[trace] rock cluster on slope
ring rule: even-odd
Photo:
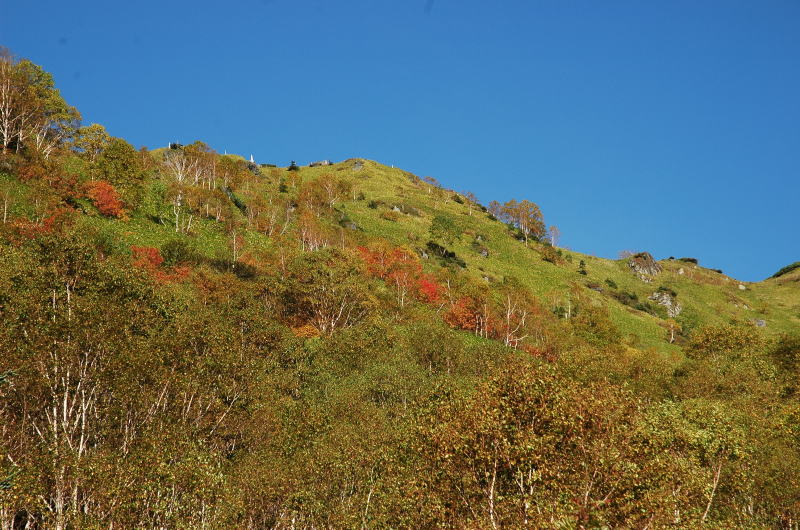
[[[661,272],[662,268],[649,252],[641,252],[631,257],[628,263],[631,268],[642,281],[648,283],[652,282],[652,278]]]
[[[677,301],[673,295],[665,291],[659,290],[648,297],[648,299],[654,301],[660,305],[665,307],[670,318],[675,318],[682,312],[682,305]]]

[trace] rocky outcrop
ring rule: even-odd
[[[682,306],[670,292],[659,290],[648,297],[648,299],[653,301],[660,305],[665,307],[670,318],[675,318],[682,312]]]
[[[628,264],[637,276],[646,283],[650,283],[653,277],[657,275],[661,272],[662,268],[649,252],[642,252],[632,256],[629,260]]]

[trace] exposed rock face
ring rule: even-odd
[[[746,286],[742,284],[739,284],[738,287],[739,290],[746,290]]]
[[[408,215],[419,217],[422,215],[419,209],[402,203],[391,204],[391,210]]]
[[[670,318],[675,318],[682,312],[682,306],[670,293],[663,291],[657,291],[648,297],[648,299],[654,301],[660,305],[664,306],[667,310],[667,313]]]
[[[629,265],[639,278],[646,283],[650,283],[653,277],[661,272],[662,268],[648,252],[642,252],[631,257],[629,261]]]
[[[757,327],[766,327],[767,325],[766,321],[763,319],[758,319],[754,320],[754,322]]]

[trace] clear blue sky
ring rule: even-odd
[[[124,2],[31,0],[4,3],[0,20],[0,43],[52,71],[66,99],[79,108],[87,122],[97,122],[136,145],[158,146],[201,139],[213,147],[279,164],[361,156],[437,178],[447,187],[476,193],[483,201],[529,198],[541,206],[548,223],[560,226],[564,246],[600,256],[615,257],[621,249],[648,250],[657,257],[690,256],[743,280],[758,281],[800,257],[800,4],[797,0],[543,1],[402,0],[238,0],[231,3],[175,0]]]

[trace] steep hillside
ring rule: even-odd
[[[497,220],[480,205],[471,204],[460,193],[436,188],[402,169],[390,168],[372,161],[352,160],[327,168],[302,168],[300,172],[304,179],[312,179],[331,170],[355,180],[367,200],[344,202],[340,207],[365,233],[385,238],[397,245],[408,245],[421,253],[425,247],[432,219],[437,215],[448,216],[458,228],[459,234],[450,247],[467,265],[465,273],[492,282],[511,276],[517,278],[537,296],[564,301],[572,285],[597,287],[585,290],[596,302],[608,306],[615,322],[626,332],[636,334],[645,345],[668,351],[673,349],[662,340],[661,318],[627,306],[612,296],[615,291],[634,293],[643,303],[662,286],[674,289],[686,313],[677,319],[688,329],[702,323],[745,322],[766,321],[766,333],[785,332],[800,324],[800,314],[795,306],[780,303],[760,287],[766,283],[748,284],[694,264],[672,259],[659,261],[663,271],[644,282],[629,266],[629,260],[609,260],[569,250],[560,251],[559,264],[545,261],[547,243],[532,242],[528,247],[514,237],[513,228]],[[394,208],[405,206],[415,208],[421,215],[400,213],[394,221],[381,216]],[[800,299],[800,291],[784,280],[786,297]],[[586,276],[579,273],[581,260],[586,263]],[[612,280],[617,288],[610,287],[605,280]],[[377,208],[369,208],[370,201],[377,203]],[[484,248],[489,256],[480,254]]]
[[[800,517],[800,269],[757,283],[742,283],[687,258],[656,260],[645,251],[612,261],[552,246],[539,207],[526,200],[482,205],[429,179],[360,158],[314,167],[256,165],[234,155],[220,155],[203,143],[139,151],[95,124],[85,128],[37,66],[4,58],[0,75],[27,95],[6,109],[19,127],[3,134],[0,175],[0,525],[4,528],[735,528],[795,528]]]
[[[430,230],[434,217],[442,217],[451,221],[457,233],[447,246],[465,265],[461,272],[475,280],[491,284],[512,276],[553,310],[569,304],[570,292],[576,288],[595,303],[607,307],[615,324],[626,334],[636,335],[637,346],[654,348],[665,353],[676,352],[678,347],[664,340],[664,322],[668,316],[665,309],[649,298],[661,287],[673,290],[683,310],[674,318],[687,333],[698,325],[735,322],[748,323],[764,322],[764,333],[772,335],[790,331],[800,324],[800,309],[791,301],[800,299],[800,289],[792,276],[755,283],[739,282],[723,274],[692,263],[673,259],[660,261],[661,272],[643,281],[629,265],[630,259],[608,260],[570,250],[553,249],[547,242],[532,241],[527,245],[515,237],[514,227],[495,219],[483,206],[468,201],[463,195],[426,182],[408,172],[363,159],[354,159],[324,167],[303,167],[291,172],[283,168],[261,168],[255,181],[238,194],[246,209],[250,199],[260,193],[269,203],[295,199],[299,182],[313,183],[322,175],[347,181],[351,189],[336,200],[336,214],[327,220],[346,227],[345,237],[354,243],[383,239],[396,246],[409,248],[421,257],[425,270],[432,272],[447,264],[426,247],[431,238]],[[125,245],[161,247],[176,237],[174,226],[151,221],[158,216],[163,222],[171,216],[168,203],[158,194],[161,181],[150,183],[150,201],[123,222],[95,216],[80,220]],[[230,239],[225,224],[198,216],[186,239],[209,259],[229,254]],[[239,236],[245,240],[247,249],[271,249],[275,244],[274,239],[244,225]],[[235,209],[230,197],[220,197],[228,215],[246,220],[247,213]],[[282,194],[277,189],[288,182],[293,182],[291,189]],[[153,152],[155,158],[164,155],[163,149]],[[580,262],[585,262],[585,275],[581,273]],[[553,255],[555,263],[546,260]]]

